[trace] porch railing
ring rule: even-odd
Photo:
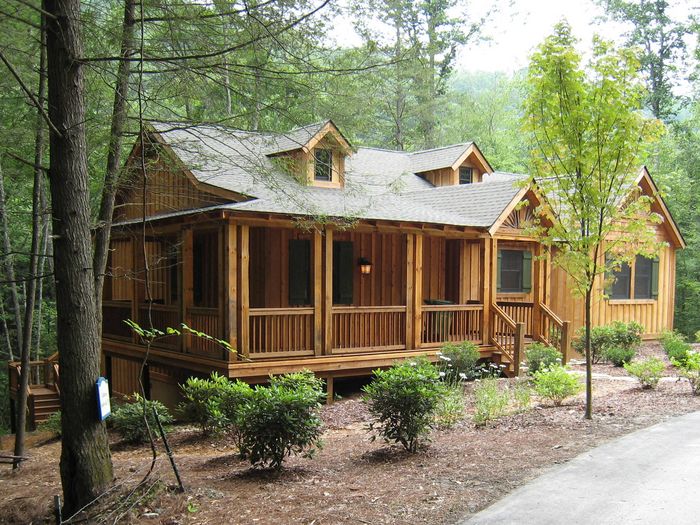
[[[541,304],[541,311],[539,337],[541,341],[560,350],[562,353],[564,362],[566,362],[571,335],[570,330],[570,322],[561,320],[546,304]]]
[[[534,332],[533,317],[534,304],[532,302],[498,301],[498,306],[516,323],[523,323],[525,326],[525,335],[531,338]]]
[[[131,340],[132,336],[132,330],[126,325],[124,321],[132,317],[130,301],[108,301],[106,300],[102,302],[102,313],[103,321],[102,330],[104,337],[112,339],[127,340]]]
[[[188,315],[189,326],[193,329],[218,339],[223,338],[223,331],[220,325],[220,312],[218,308],[196,307],[192,307],[187,309]],[[200,337],[190,335],[189,339],[188,352],[218,358],[223,356],[225,359],[228,351],[219,344],[213,341]]]
[[[332,353],[348,353],[374,351],[383,351],[404,349],[406,345],[406,306],[372,306],[368,307],[333,307],[332,312]]]
[[[491,310],[491,341],[494,346],[505,355],[512,364],[514,373],[518,374],[523,344],[524,334],[524,324],[516,322],[507,315],[506,312],[497,305],[492,305]]]
[[[140,304],[138,310],[138,324],[144,328],[148,328],[152,324],[153,328],[164,331],[168,328],[179,328],[181,321],[181,314],[179,305],[150,304],[150,320],[149,317],[149,304]],[[169,349],[177,349],[179,346],[179,338],[176,336],[165,336],[154,340],[153,345]]]
[[[249,358],[271,358],[276,357],[314,355],[314,309],[310,307],[301,307],[297,308],[265,308],[249,309],[249,333],[250,343]]]
[[[482,325],[483,305],[479,304],[472,305],[422,305],[422,342],[423,346],[439,345],[449,342],[471,341],[479,344],[483,341],[482,332]]]
[[[56,353],[42,360],[29,361],[29,385],[30,389],[29,393],[31,396],[31,387],[35,386],[55,387],[58,392],[60,386],[60,382],[58,364],[58,354]],[[16,361],[8,362],[9,388],[10,392],[14,394],[18,391],[20,383],[20,376],[22,368],[20,362]]]

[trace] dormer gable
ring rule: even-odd
[[[489,174],[494,171],[475,143],[465,143],[434,149],[415,152],[410,154],[413,172],[425,179],[435,186],[449,186],[482,182],[484,174]]]
[[[298,128],[287,133],[276,136],[271,139],[271,146],[268,150],[267,155],[283,163],[288,162],[286,168],[291,174],[305,184],[320,187],[343,187],[345,175],[345,159],[352,154],[352,147],[334,123],[329,120],[324,122]]]

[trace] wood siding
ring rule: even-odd
[[[139,374],[141,367],[141,362],[134,360],[121,358],[114,356],[111,359],[111,387],[114,395],[128,396],[141,391],[138,381]]]

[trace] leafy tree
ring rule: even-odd
[[[555,216],[552,222],[541,218],[532,230],[551,252],[553,264],[560,266],[571,278],[574,293],[585,299],[585,345],[587,375],[586,418],[592,418],[591,365],[590,333],[592,297],[595,281],[638,253],[653,255],[658,249],[651,224],[659,223],[660,218],[650,211],[650,198],[637,194],[634,182],[640,168],[641,143],[651,138],[655,126],[643,119],[639,112],[643,92],[637,77],[638,62],[630,49],[616,49],[609,43],[594,37],[592,57],[586,70],[582,68],[580,56],[575,49],[575,40],[567,23],[558,23],[553,34],[545,39],[532,56],[527,80],[528,92],[526,100],[524,125],[531,138],[532,181],[548,199],[548,212]]]

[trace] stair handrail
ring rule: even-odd
[[[491,309],[493,320],[491,324],[491,331],[490,338],[492,343],[502,352],[507,356],[512,363],[514,363],[517,353],[516,349],[517,341],[517,324],[505,311],[496,304],[492,304]],[[513,333],[509,333],[505,336],[513,339],[512,344],[504,343],[501,339],[500,341],[496,332],[496,324],[495,320],[498,316],[509,329]],[[516,372],[520,364],[515,362],[514,367]]]

